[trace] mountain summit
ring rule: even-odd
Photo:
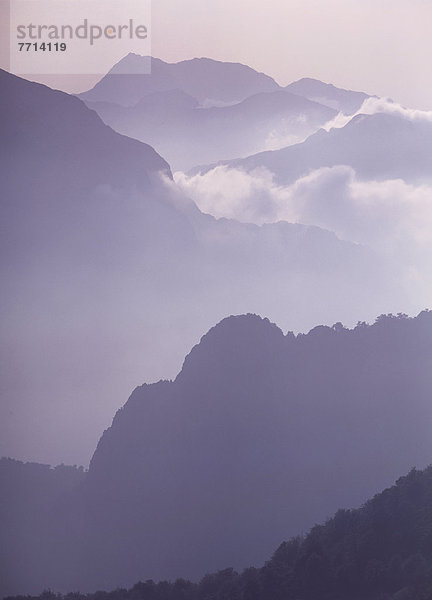
[[[100,432],[107,426],[124,390],[144,379],[149,382],[176,375],[186,353],[200,334],[227,314],[253,312],[267,314],[287,328],[286,315],[295,315],[295,328],[307,328],[316,320],[367,318],[382,311],[393,296],[391,283],[374,253],[360,246],[344,242],[327,230],[283,222],[263,227],[205,216],[175,185],[167,162],[150,146],[115,132],[79,99],[3,72],[1,76],[0,193],[3,227],[0,243],[2,289],[0,310],[10,317],[3,323],[1,344],[3,396],[0,411],[2,454],[33,457],[43,462],[88,462]],[[161,104],[161,94],[168,105],[189,104],[194,101],[181,90],[146,96],[142,105]],[[42,418],[55,404],[56,419]],[[80,443],[76,443],[76,430],[81,430]]]
[[[364,101],[371,97],[366,93],[342,89],[337,87],[332,84],[324,83],[319,80],[311,78],[303,78],[286,86],[285,90],[330,107],[338,111],[348,115],[353,114],[360,109]]]
[[[238,102],[253,94],[277,90],[279,86],[272,78],[240,63],[228,63],[205,58],[197,58],[176,63],[168,63],[154,57],[142,57],[135,54],[129,54],[113,67],[109,73],[91,90],[79,96],[86,101],[104,101],[127,106],[135,105],[144,95],[155,92],[180,89],[201,102],[210,101],[218,103],[229,103]]]
[[[237,568],[260,564],[280,539],[303,531],[339,508],[357,506],[413,465],[426,466],[432,454],[429,431],[432,414],[428,395],[432,381],[429,367],[432,356],[432,313],[426,311],[412,320],[404,316],[379,318],[372,327],[361,323],[352,331],[341,326],[315,328],[307,335],[284,334],[273,324],[254,315],[230,317],[211,330],[189,354],[176,381],[138,387],[102,437],[91,462],[87,483],[87,500],[94,509],[94,528],[97,544],[105,548],[104,560],[94,571],[96,585],[109,576],[111,587],[122,581],[133,582],[139,575],[135,565],[137,555],[145,566],[145,575],[159,578],[196,577],[229,564]],[[121,560],[115,549],[122,548]]]
[[[73,471],[56,473],[0,463],[10,490],[0,512],[4,558],[3,593],[27,593],[42,586],[60,590],[80,589],[86,591],[130,586],[138,580],[184,577],[196,579],[230,565],[237,568],[261,565],[282,540],[305,531],[340,508],[356,507],[413,466],[424,467],[432,457],[430,391],[432,384],[432,312],[426,311],[411,319],[403,315],[381,317],[371,326],[361,323],[351,331],[338,323],[331,327],[318,326],[305,335],[284,334],[274,324],[253,314],[229,317],[210,330],[188,356],[177,379],[137,387],[100,439],[86,476]],[[46,500],[46,490],[33,490],[29,501],[25,496],[16,504],[16,493],[28,486],[26,474],[52,490],[52,500]],[[44,503],[44,511],[35,511],[35,503]]]

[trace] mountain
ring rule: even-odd
[[[358,510],[340,510],[323,525],[314,527],[306,536],[294,538],[282,544],[262,569],[248,568],[240,574],[229,568],[204,577],[195,587],[180,579],[168,588],[160,584],[152,589],[159,591],[161,597],[177,597],[181,589],[185,598],[205,598],[210,595],[217,599],[243,597],[264,600],[269,597],[288,600],[325,598],[333,600],[357,600],[362,597],[371,600],[428,600],[432,592],[431,546],[431,523],[432,470],[431,466],[423,471],[412,469],[407,476],[399,478],[394,486],[377,495]],[[151,582],[136,584],[131,592],[142,596],[153,588]]]
[[[361,323],[350,331],[339,323],[331,327],[318,326],[305,335],[284,334],[277,326],[252,314],[227,318],[209,331],[187,357],[177,379],[138,387],[100,439],[84,481],[52,513],[48,552],[32,557],[31,565],[39,564],[39,588],[89,590],[130,586],[139,579],[187,577],[195,579],[231,564],[236,569],[261,564],[281,540],[300,534],[342,507],[356,507],[413,466],[425,467],[429,462],[432,451],[430,435],[431,407],[432,312],[424,311],[415,318],[382,316],[371,326]],[[3,584],[8,593],[28,593],[38,587],[18,559],[17,568],[9,570]],[[28,552],[27,536],[34,537],[25,520],[22,528],[7,531]],[[349,551],[342,560],[350,561]],[[6,538],[3,548],[11,546]]]
[[[285,89],[288,91],[316,102],[330,107],[347,115],[355,114],[361,107],[364,101],[371,97],[365,93],[342,89],[330,84],[324,83],[316,79],[310,78],[303,78],[286,86]]]
[[[105,102],[87,102],[88,106],[96,111],[104,121],[118,132],[151,144],[167,159],[174,170],[188,170],[198,164],[249,155],[267,148],[281,147],[303,140],[337,115],[336,111],[282,90],[256,94],[234,105],[222,107],[201,107],[196,100],[179,89],[145,95],[134,107],[123,107]]]
[[[173,64],[166,63],[158,59],[130,54],[117,64],[92,90],[80,95],[90,108],[96,110],[103,120],[117,131],[153,145],[169,162],[174,169],[186,171],[198,165],[244,157],[266,150],[275,150],[301,142],[335,117],[337,112],[354,114],[370,96],[363,93],[344,90],[314,79],[304,78],[282,89],[270,78],[243,65],[200,59]]]
[[[409,310],[399,284],[376,254],[364,247],[342,241],[327,230],[283,222],[261,227],[205,216],[175,186],[167,163],[149,146],[115,133],[78,99],[0,71],[1,86],[0,191],[2,218],[0,245],[2,287],[0,311],[4,315],[0,348],[1,365],[0,454],[47,463],[87,464],[101,431],[107,427],[120,398],[143,379],[150,382],[177,374],[184,355],[204,331],[227,314],[248,312],[265,313],[286,328],[307,329],[315,322],[331,323],[342,318],[347,323],[400,307]]]
[[[181,257],[195,249],[195,233],[185,217],[161,191],[160,177],[171,178],[169,166],[151,147],[116,133],[78,99],[0,71],[1,182],[0,191],[2,216],[1,235],[1,275],[4,284],[0,298],[0,308],[3,318],[1,353],[2,397],[1,453],[38,457],[35,446],[46,450],[47,429],[52,428],[52,443],[58,446],[52,456],[56,455],[61,445],[78,446],[70,422],[82,428],[82,443],[89,453],[101,427],[99,408],[85,408],[86,418],[78,414],[85,406],[112,390],[98,388],[96,373],[106,359],[118,374],[118,350],[130,320],[134,320],[131,303],[135,303],[135,313],[143,298],[150,304],[152,296],[174,276],[168,260],[164,261],[163,272],[155,273],[155,257],[171,251]],[[147,280],[150,290],[146,290],[140,279]],[[178,278],[183,270],[175,265]]]
[[[187,600],[204,600],[209,597],[219,600],[235,600],[239,598],[262,600],[269,598],[292,600],[313,600],[318,597],[330,600],[357,600],[362,597],[371,600],[427,600],[432,594],[431,546],[430,542],[432,527],[431,503],[432,497],[432,467],[423,471],[411,470],[407,476],[399,478],[395,485],[378,494],[358,510],[340,510],[323,525],[313,527],[306,536],[294,538],[281,544],[270,560],[261,568],[247,568],[241,574],[230,568],[206,575],[196,584],[181,578],[171,583],[164,581],[156,583],[152,580],[140,581],[129,589],[123,589],[103,594],[107,600],[114,600],[120,596],[126,600],[173,600],[180,598]],[[75,600],[97,600],[102,592],[88,595],[74,593]],[[36,598],[43,600],[58,598],[54,593],[45,592]],[[61,600],[69,598],[69,596],[60,596]]]
[[[357,506],[395,479],[400,472],[429,464],[432,447],[429,431],[432,415],[430,403],[432,344],[432,312],[422,312],[417,318],[381,317],[372,327],[361,324],[352,331],[340,326],[315,328],[307,335],[283,334],[278,327],[253,315],[227,318],[209,332],[187,357],[177,379],[137,388],[102,437],[89,467],[86,492],[92,516],[93,543],[105,550],[98,566],[93,562],[94,587],[128,586],[140,578],[198,577],[228,565],[238,568],[261,564],[282,538],[299,534],[342,507]]]
[[[64,584],[73,586],[74,582],[67,573],[73,569],[66,550],[70,547],[72,530],[77,524],[76,514],[70,509],[69,504],[85,480],[86,474],[83,468],[60,465],[54,468],[42,464],[28,463],[2,458],[0,462],[0,482],[1,486],[0,505],[0,591],[2,595],[23,590],[38,590],[42,579],[52,574],[51,570],[54,562],[57,570],[55,583],[60,580]],[[17,577],[17,586],[10,587],[11,575],[22,568],[21,576]],[[76,502],[74,508],[76,512]]]
[[[3,134],[3,142],[0,148],[3,163],[10,173],[9,181],[1,184],[11,186],[4,191],[11,194],[16,186],[28,183],[29,188],[42,185],[44,190],[36,190],[39,194],[72,193],[76,190],[92,188],[102,184],[133,187],[145,190],[159,171],[169,175],[169,166],[151,147],[119,135],[103,124],[95,113],[87,109],[83,102],[70,95],[31,83],[0,70],[0,83],[2,87],[2,95],[0,107],[0,122]],[[44,177],[47,163],[50,165],[50,177]],[[76,177],[75,172],[79,172],[80,178]]]
[[[172,64],[152,57],[144,57],[131,53],[124,58],[92,89],[80,95],[83,100],[93,102],[103,101],[126,106],[133,106],[147,94],[179,89],[195,98],[201,103],[219,103],[226,104],[238,102],[254,94],[280,89],[277,83],[270,77],[242,64],[222,62],[206,58],[197,58]]]
[[[257,168],[265,167],[276,175],[276,181],[281,184],[289,184],[316,169],[344,165],[352,167],[360,178],[381,180],[402,178],[407,183],[421,184],[430,181],[430,171],[432,151],[432,122],[424,119],[413,120],[394,114],[377,113],[372,115],[356,115],[345,127],[332,129],[328,131],[321,130],[302,143],[279,150],[260,153],[247,158],[223,163],[231,167],[251,171]],[[196,168],[193,172],[206,172],[213,167]]]

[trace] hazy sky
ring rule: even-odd
[[[428,81],[432,54],[432,2],[428,0],[268,0],[261,2],[246,0],[183,0],[155,0],[153,4],[153,53],[168,60],[204,55],[224,60],[238,60],[270,74],[283,84],[304,76],[311,76],[345,86],[379,94],[392,96],[399,101],[420,107],[432,107],[432,84]]]
[[[201,56],[228,61],[243,62],[276,78],[279,83],[285,84],[304,76],[310,76],[345,87],[388,96],[414,108],[432,109],[432,86],[430,82],[430,62],[432,55],[432,0],[267,0],[263,2],[246,0],[152,0],[152,54],[170,62]],[[48,83],[72,91],[80,91],[90,86],[94,78],[58,77]],[[118,58],[113,56],[111,62],[116,62]]]

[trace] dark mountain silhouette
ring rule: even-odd
[[[70,561],[70,547],[74,530],[78,523],[76,502],[68,511],[69,504],[85,480],[86,474],[83,468],[60,465],[53,469],[47,465],[21,462],[3,458],[0,463],[0,591],[2,595],[15,591],[40,589],[41,581],[53,576],[52,567],[56,570],[55,581],[67,585],[74,586],[74,580],[68,577],[68,570],[74,568]],[[11,581],[15,581],[15,585],[10,587]]]
[[[382,180],[401,178],[408,182],[421,184],[430,181],[430,173],[432,150],[432,122],[425,120],[412,120],[396,115],[379,113],[372,115],[356,115],[344,128],[332,129],[328,132],[322,130],[311,136],[303,143],[271,152],[265,152],[240,160],[231,161],[223,164],[249,171],[259,167],[265,167],[275,174],[278,182],[288,184],[315,169],[340,165],[351,166],[361,178]],[[194,172],[204,172],[213,167],[197,168]]]
[[[170,167],[151,147],[118,134],[108,127],[78,99],[0,71],[0,126],[2,133],[0,141],[1,169],[0,191],[2,218],[0,249],[2,278],[1,311],[5,316],[0,349],[2,360],[2,454],[12,452],[4,446],[38,438],[37,447],[44,448],[47,429],[58,416],[56,427],[64,427],[57,434],[57,443],[78,445],[67,422],[77,418],[77,404],[83,407],[99,395],[94,387],[102,351],[113,365],[119,360],[113,343],[120,344],[131,304],[126,298],[136,296],[139,278],[152,280],[156,255],[189,253],[194,246],[195,234],[185,216],[159,191],[161,173],[169,180]],[[85,419],[80,418],[82,433],[80,444],[87,444],[87,453],[97,440],[98,418],[91,408]],[[165,266],[147,297],[149,304],[158,284],[162,288],[173,275],[169,260],[161,259]],[[26,426],[21,435],[9,432],[10,418],[37,424],[36,428]],[[48,402],[51,419],[41,419],[39,415],[47,409]],[[17,454],[31,456],[36,449]]]
[[[38,596],[39,600],[98,600],[103,596],[107,600],[176,600],[205,600],[210,597],[216,600],[265,600],[269,598],[289,600],[357,600],[362,597],[371,600],[428,600],[432,594],[431,544],[432,528],[432,467],[422,471],[412,469],[408,475],[397,480],[396,484],[368,501],[360,509],[339,511],[323,525],[316,525],[305,537],[298,537],[282,543],[269,561],[261,568],[247,568],[241,574],[230,568],[206,575],[196,584],[181,578],[172,583],[165,581],[156,583],[152,580],[140,581],[129,589],[118,589],[110,593],[57,595],[47,592]],[[24,600],[21,596],[8,600]]]
[[[330,84],[324,83],[316,79],[310,78],[304,78],[292,83],[285,87],[286,90],[332,108],[347,115],[353,114],[360,109],[364,101],[371,97],[366,93],[342,89]]]
[[[39,588],[95,590],[131,585],[139,579],[187,577],[195,579],[231,564],[235,568],[259,566],[282,540],[306,531],[341,507],[354,508],[413,466],[427,466],[432,453],[430,392],[432,381],[432,312],[423,312],[416,318],[381,316],[372,327],[362,323],[350,331],[339,323],[331,328],[319,326],[306,335],[285,334],[269,321],[253,315],[230,317],[211,330],[189,354],[176,380],[138,387],[100,440],[83,484],[51,513],[50,540],[46,553],[33,557],[27,572],[18,558],[4,580],[4,594],[37,590],[35,575],[39,577]],[[23,519],[22,528],[7,531],[27,549],[26,537],[32,538],[32,527]]]
[[[430,364],[432,356],[432,313],[423,312],[415,320],[404,317],[381,318],[372,326],[359,325],[356,329],[317,327],[305,336],[285,335],[274,325],[253,315],[228,318],[208,333],[188,356],[176,381],[138,387],[101,438],[90,465],[86,494],[94,512],[95,544],[105,550],[97,585],[107,587],[134,582],[139,577],[195,577],[228,565],[237,568],[260,564],[282,537],[299,534],[341,507],[356,506],[413,466],[425,466],[432,456],[430,391],[432,383]],[[110,539],[123,548],[121,559],[110,545]]]
[[[338,114],[329,108],[282,90],[256,94],[234,105],[204,108],[193,98],[180,90],[170,90],[148,94],[133,107],[123,107],[105,102],[87,103],[89,107],[94,109],[105,122],[119,132],[151,144],[165,156],[174,170],[188,170],[198,164],[249,155],[273,146],[280,147],[303,140]]]
[[[115,133],[78,99],[0,71],[1,174],[0,185],[2,224],[0,243],[2,289],[0,309],[4,315],[0,353],[2,396],[0,427],[0,455],[31,456],[42,462],[87,462],[101,431],[107,426],[123,392],[143,380],[152,381],[177,373],[185,353],[199,335],[226,314],[248,312],[266,313],[286,327],[307,329],[317,320],[330,323],[339,318],[351,323],[359,314],[364,319],[401,304],[401,292],[374,253],[363,247],[341,241],[333,234],[322,229],[284,223],[261,227],[213,218],[203,214],[175,188],[167,163],[149,146]]]
[[[151,93],[179,89],[195,98],[200,102],[232,103],[240,101],[254,94],[278,90],[278,84],[270,77],[242,64],[222,62],[206,58],[197,58],[172,64],[153,57],[144,57],[131,53],[120,61],[93,89],[79,96],[86,101],[104,101],[125,106],[133,106],[146,95]]]
[[[16,186],[28,186],[21,193],[28,193],[38,185],[37,193],[51,195],[65,193],[71,195],[75,192],[93,188],[99,185],[111,185],[144,189],[149,186],[150,180],[156,173],[162,171],[169,175],[169,166],[151,147],[115,133],[112,129],[104,125],[98,116],[74,96],[20,79],[0,69],[0,83],[2,90],[0,109],[0,122],[3,142],[0,147],[2,164],[9,174],[8,182],[2,182],[6,194],[16,194]]]

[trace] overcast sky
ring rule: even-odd
[[[170,61],[204,55],[219,59],[244,62],[275,77],[282,85],[307,75],[340,85],[390,97],[419,108],[432,108],[432,86],[429,80],[432,55],[432,2],[428,0],[268,0],[260,2],[245,0],[155,0],[153,4],[153,53]]]
[[[429,80],[432,54],[432,0],[268,0],[260,2],[252,0],[152,0],[152,54],[170,62],[202,56],[228,61],[242,62],[271,75],[283,85],[306,75],[349,88],[387,96],[416,108],[432,108],[432,86]],[[57,77],[48,82],[69,91],[78,91],[90,86],[94,78]],[[114,56],[109,61],[115,63],[118,57]]]

